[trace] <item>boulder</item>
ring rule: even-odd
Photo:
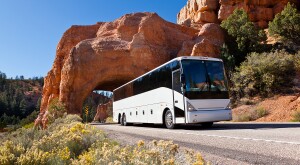
[[[82,104],[86,97],[95,89],[111,91],[123,84],[168,61],[178,56],[185,55],[197,55],[217,57],[219,52],[213,49],[200,50],[199,46],[194,47],[197,43],[216,35],[206,31],[217,27],[220,28],[217,24],[206,27],[200,31],[199,30],[171,23],[164,20],[155,13],[134,13],[128,14],[112,22],[100,23],[89,26],[73,26],[65,32],[57,47],[56,57],[52,68],[46,77],[43,92],[42,106],[40,110],[41,114],[39,120],[44,119],[49,104],[53,98],[59,98],[60,102],[64,103],[68,113],[80,115],[82,110]],[[223,41],[215,42],[221,38],[217,38],[212,41],[205,41],[206,45],[214,45]],[[189,47],[185,46],[189,40],[193,44]]]

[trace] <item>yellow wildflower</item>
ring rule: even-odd
[[[141,147],[144,146],[145,142],[143,140],[139,140],[137,144],[139,146],[137,147]]]

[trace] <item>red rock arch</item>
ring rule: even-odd
[[[202,28],[201,33],[199,30],[171,23],[164,20],[154,13],[136,13],[134,14],[128,14],[112,22],[103,23],[99,23],[89,26],[73,26],[65,32],[57,47],[57,54],[52,68],[45,78],[45,84],[43,90],[43,97],[41,107],[41,116],[47,109],[49,104],[53,98],[57,98],[65,104],[68,113],[77,114],[81,114],[81,107],[83,102],[90,92],[96,88],[111,91],[121,85],[175,57],[185,55],[218,56],[220,47],[223,43],[223,33],[218,24],[208,24]],[[204,32],[212,30],[214,34]],[[209,39],[213,36],[218,38]]]

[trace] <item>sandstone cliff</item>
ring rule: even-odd
[[[200,30],[195,29],[171,23],[164,20],[154,13],[135,13],[133,14],[128,14],[112,22],[100,23],[89,26],[73,26],[65,32],[57,47],[56,57],[52,68],[49,72],[45,79],[41,109],[41,113],[38,120],[42,120],[44,112],[47,111],[48,106],[53,98],[57,98],[66,105],[68,113],[81,114],[81,107],[84,100],[94,89],[111,90],[176,57],[186,55],[192,55],[218,57],[219,52],[219,48],[224,42],[223,33],[218,24],[207,24]]]
[[[219,23],[223,20],[227,18],[236,8],[240,8],[245,10],[248,14],[251,21],[254,22],[261,27],[265,29],[268,25],[268,22],[272,20],[276,14],[282,11],[285,5],[289,2],[294,3],[299,5],[299,1],[295,0],[188,0],[187,5],[182,8],[178,14],[177,19],[178,24],[183,24],[188,26],[199,27],[207,23]]]

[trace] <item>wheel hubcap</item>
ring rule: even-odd
[[[126,116],[124,114],[123,119],[123,123],[126,124]]]
[[[166,124],[170,126],[171,124],[172,126],[172,114],[171,113],[167,113],[166,118]]]

